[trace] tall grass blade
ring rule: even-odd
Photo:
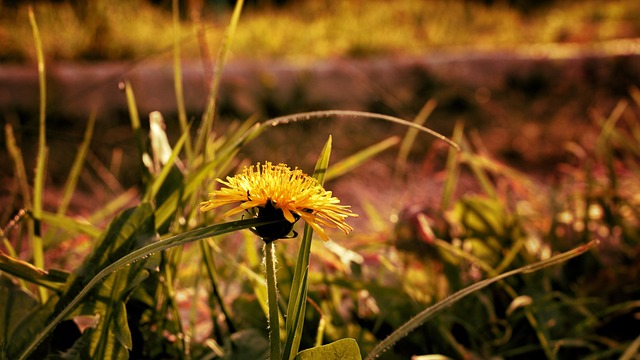
[[[443,186],[440,208],[443,212],[449,208],[457,184],[459,173],[458,152],[451,148],[448,153],[446,163],[446,172],[448,175]],[[457,122],[454,128],[452,138],[454,142],[458,142],[462,141],[464,126],[462,122]]]
[[[132,203],[138,196],[138,190],[134,188],[131,188],[117,196],[101,207],[88,217],[87,221],[92,224],[97,224],[101,223],[107,219],[111,218],[117,211],[123,208],[128,204]]]
[[[32,242],[32,251],[34,266],[44,268],[44,256],[42,236],[39,223],[42,213],[42,201],[44,190],[44,183],[48,151],[46,145],[46,80],[45,65],[41,37],[32,7],[29,7],[29,18],[33,34],[35,44],[38,68],[39,84],[39,95],[40,99],[39,110],[39,136],[37,158],[34,182],[33,197],[33,215],[35,219],[34,227],[29,229]],[[39,292],[40,298],[43,302],[47,300],[48,296],[45,288],[39,288]]]
[[[57,214],[65,214],[70,203],[72,195],[75,191],[82,169],[86,156],[93,134],[94,127],[96,119],[96,114],[92,112],[88,121],[83,140],[78,150],[64,187],[62,198],[58,207]]]
[[[150,178],[150,174],[149,170],[142,162],[143,157],[147,152],[147,146],[145,140],[145,136],[142,130],[140,118],[133,90],[129,81],[125,81],[124,86],[127,103],[132,129],[138,152],[140,163],[139,167],[142,172],[142,180],[144,185]]]
[[[639,336],[635,338],[635,339],[624,352],[619,359],[620,360],[632,360],[637,359],[637,357],[640,352],[640,334]]]
[[[395,136],[392,136],[360,151],[333,165],[327,172],[326,179],[328,180],[336,178],[341,176],[364,164],[366,161],[391,147],[397,145],[400,141],[399,137]]]
[[[180,36],[180,23],[179,0],[172,0],[173,26],[173,51],[174,81],[174,87],[180,127],[182,133],[188,131],[187,117],[185,105],[184,101],[183,84],[181,61]],[[193,157],[193,151],[190,137],[188,137],[185,146],[185,151],[188,165],[191,166]]]
[[[207,242],[199,242],[200,248],[204,265],[207,271],[208,280],[211,285],[213,296],[217,301],[230,332],[233,333],[237,330],[234,323],[233,324],[231,313],[219,290],[218,282],[213,256],[211,252],[211,248]]]
[[[212,132],[215,113],[216,101],[218,95],[222,73],[232,44],[243,7],[243,0],[237,0],[230,22],[226,30],[223,38],[223,42],[219,51],[211,82],[206,109],[201,126],[199,130],[199,136],[196,143],[195,152],[201,154],[206,153],[205,147],[207,143],[206,141]]]
[[[23,201],[23,206],[26,208],[32,208],[31,196],[25,167],[21,149],[18,147],[12,126],[9,124],[5,124],[5,137],[7,150],[14,164],[14,171]]]
[[[494,277],[480,281],[451,295],[443,300],[429,307],[421,312],[397,329],[381,342],[367,355],[367,359],[375,359],[419,326],[423,324],[443,310],[451,306],[463,298],[490,285],[513,275],[531,273],[553,265],[559,264],[584,253],[599,245],[599,240],[594,240],[586,244],[544,260],[512,270]]]
[[[307,281],[311,244],[313,232],[312,228],[305,224],[304,233],[300,246],[292,281],[287,310],[286,327],[286,337],[284,351],[281,358],[291,360],[297,355],[302,335],[307,299]],[[332,137],[330,136],[321,153],[315,167],[313,176],[322,186],[326,178],[332,144]]]
[[[469,159],[467,163],[471,169],[476,179],[484,191],[490,198],[495,199],[497,198],[497,194],[496,190],[489,177],[485,171],[481,163],[474,161],[475,158],[469,157],[465,157],[465,159]],[[467,140],[463,139],[463,144],[468,144]],[[467,149],[468,151],[462,154],[464,154],[471,152],[471,149]]]
[[[82,219],[77,219],[56,213],[52,213],[44,211],[42,215],[42,221],[55,228],[63,229],[66,234],[85,234],[93,238],[98,237],[103,230]]]
[[[408,157],[417,136],[419,130],[413,127],[408,129],[402,141],[396,160],[396,173],[400,175],[404,174],[406,170]],[[414,123],[418,125],[423,126],[426,121],[436,107],[438,101],[431,99],[426,102],[414,120]]]

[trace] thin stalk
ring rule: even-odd
[[[39,110],[39,133],[38,152],[34,184],[33,207],[34,223],[33,227],[29,226],[29,230],[32,241],[32,252],[34,265],[39,268],[44,268],[44,256],[42,236],[40,229],[40,220],[42,213],[42,199],[44,190],[45,166],[48,152],[46,146],[46,82],[45,65],[41,37],[32,7],[29,7],[29,17],[35,44],[37,60],[39,80],[39,93],[40,97]],[[48,298],[47,291],[43,288],[39,286],[38,291],[43,304]]]
[[[275,248],[274,241],[266,243],[263,247],[265,259],[266,278],[268,295],[269,319],[269,331],[270,353],[270,360],[280,359],[280,330],[277,291],[277,285],[275,272]]]
[[[232,320],[231,311],[227,307],[222,296],[219,290],[213,256],[210,250],[210,246],[205,242],[200,242],[200,250],[202,255],[202,259],[207,271],[207,274],[212,288],[212,292],[215,299],[219,304],[225,320],[229,332],[232,333],[236,332],[236,328]]]
[[[179,0],[173,0],[173,17],[174,37],[173,45],[174,86],[180,128],[183,133],[188,130],[186,110],[184,101],[183,82],[181,64],[180,37]],[[191,166],[193,157],[193,150],[191,144],[191,138],[187,136],[185,150],[189,166]]]

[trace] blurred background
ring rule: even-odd
[[[590,112],[608,112],[620,98],[628,97],[628,88],[640,82],[639,47],[640,3],[630,0],[584,1],[487,0],[399,1],[261,0],[247,1],[222,79],[218,108],[221,119],[235,120],[257,115],[264,119],[304,111],[328,109],[365,110],[413,119],[429,99],[438,102],[427,125],[449,135],[456,121],[463,121],[467,127],[484,132],[489,150],[521,168],[543,169],[559,157],[559,146],[566,140],[589,141]],[[26,10],[32,3],[42,35],[48,77],[48,135],[53,143],[80,139],[88,115],[95,110],[101,138],[95,140],[97,158],[110,163],[114,147],[127,149],[131,142],[125,96],[119,88],[123,80],[131,81],[142,117],[155,110],[163,112],[169,127],[177,125],[173,77],[174,36],[179,38],[186,108],[190,120],[198,122],[203,112],[216,59],[234,1],[179,1],[179,29],[173,29],[171,1],[4,1],[0,2],[0,110],[3,120],[13,123],[24,144],[36,135],[38,94],[34,44]],[[389,129],[368,123],[331,123],[331,130],[363,134],[350,139],[356,146]],[[64,168],[68,153],[52,152],[53,175],[57,164]],[[136,183],[136,174],[127,174],[125,165],[121,174],[126,184]],[[318,148],[321,136],[308,147]],[[272,136],[292,137],[284,131]],[[267,143],[282,143],[281,137]]]

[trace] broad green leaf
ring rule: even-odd
[[[0,308],[2,312],[0,316],[0,339],[9,339],[17,325],[35,309],[38,307],[38,301],[30,294],[12,282],[11,279],[3,274],[0,274]],[[0,352],[2,352],[2,348],[9,344],[0,344]]]
[[[0,270],[12,275],[23,280],[46,287],[53,290],[60,290],[60,289],[67,279],[68,273],[61,271],[54,271],[50,272],[40,269],[29,263],[20,259],[16,259],[0,252]]]
[[[297,360],[358,360],[362,359],[359,347],[356,341],[350,338],[345,338],[326,345],[321,346],[301,351],[295,358]]]
[[[28,315],[22,318],[22,319],[8,338],[6,346],[6,358],[10,359],[14,359],[18,358],[17,354],[24,349],[27,345],[31,343],[38,333],[45,327],[50,316],[54,311],[55,307],[58,302],[58,296],[50,296],[47,302],[43,305],[39,305],[31,310]],[[41,354],[43,358],[47,353],[39,354],[34,354],[35,359]],[[31,351],[35,351],[34,347]]]

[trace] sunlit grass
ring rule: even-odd
[[[403,55],[424,54],[434,50],[453,47],[508,48],[526,44],[579,43],[638,37],[640,33],[640,3],[634,0],[562,2],[553,7],[540,9],[527,13],[499,4],[489,7],[474,2],[397,0],[393,1],[302,1],[283,7],[254,7],[246,9],[231,56],[237,58],[270,58],[300,60],[335,57],[358,57],[384,54]],[[38,3],[34,9],[43,29],[43,44],[49,56],[61,60],[138,59],[171,54],[172,32],[170,9],[153,6],[145,1],[99,1],[90,2],[82,12],[66,3]],[[26,6],[10,9],[0,7],[0,59],[32,61],[36,57],[28,43],[31,35],[26,20]],[[204,7],[200,16],[210,48],[220,44],[224,30],[224,20],[232,9]],[[200,24],[182,13],[183,58],[200,58],[203,52],[197,40],[197,30]]]

